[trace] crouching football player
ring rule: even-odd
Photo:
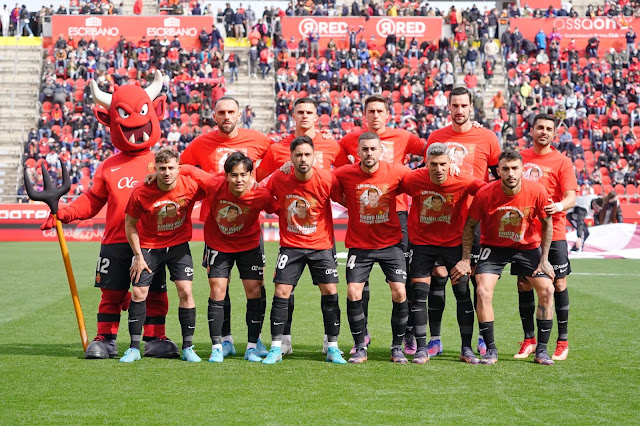
[[[188,243],[192,235],[191,213],[195,202],[204,197],[204,192],[199,189],[195,181],[187,177],[179,175],[179,154],[171,148],[162,148],[155,154],[156,183],[152,185],[139,184],[134,189],[126,209],[125,231],[134,256],[130,271],[133,286],[132,297],[129,309],[129,331],[131,339],[130,347],[119,362],[133,362],[142,358],[139,350],[143,324],[146,314],[146,307],[145,303],[153,276],[168,266],[171,280],[175,282],[179,298],[179,319],[183,335],[182,360],[199,363],[200,359],[194,351],[192,342],[196,321],[196,310],[192,295],[193,263]]]

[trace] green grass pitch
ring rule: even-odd
[[[196,268],[194,290],[198,313],[195,347],[204,362],[192,365],[178,360],[147,359],[125,366],[114,360],[84,360],[59,248],[54,243],[2,243],[0,261],[0,424],[157,424],[252,423],[256,424],[333,423],[547,423],[551,424],[636,423],[640,420],[640,306],[640,262],[628,260],[574,261],[569,283],[571,302],[569,359],[548,368],[512,358],[522,337],[514,279],[505,273],[497,288],[494,303],[496,310],[496,338],[501,360],[496,366],[467,365],[457,361],[460,342],[455,317],[455,300],[449,286],[443,326],[444,354],[423,365],[394,365],[389,360],[391,302],[380,268],[373,269],[370,315],[372,342],[369,362],[363,365],[330,365],[320,352],[323,334],[319,293],[312,285],[307,271],[298,286],[292,332],[294,353],[276,366],[251,365],[242,359],[246,340],[244,292],[235,273],[232,282],[232,328],[238,353],[218,366],[206,363],[210,350],[206,314],[208,289],[203,268]],[[99,291],[92,287],[99,246],[95,243],[70,243],[71,257],[90,339],[94,337]],[[167,322],[167,335],[180,343],[176,292],[170,288],[170,311]],[[348,351],[352,344],[345,310],[346,284],[339,287],[342,318],[341,349]],[[267,278],[273,273],[278,244],[267,243]],[[125,312],[118,341],[121,354],[128,345]],[[195,259],[200,260],[202,242],[191,244]],[[267,280],[268,317],[274,285]],[[268,322],[263,330],[268,345]],[[344,281],[344,265],[340,266],[340,278]]]

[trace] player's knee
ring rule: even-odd
[[[561,292],[567,289],[567,282],[566,277],[562,277],[564,278],[559,278],[555,279],[553,283],[555,292]]]
[[[292,286],[285,284],[276,284],[275,288],[274,295],[279,298],[288,299],[292,292]]]
[[[482,285],[478,285],[476,289],[476,295],[479,303],[491,303],[493,295],[493,291],[486,287]]]
[[[137,302],[135,303],[144,302],[147,298],[147,296],[149,291],[149,287],[133,287],[132,292],[132,301]]]
[[[400,303],[406,301],[406,290],[404,287],[398,286],[394,286],[391,290],[392,301]]]
[[[553,302],[554,286],[550,281],[545,280],[545,283],[537,286],[536,291],[539,301],[539,305],[544,306],[551,306]]]
[[[526,292],[532,290],[533,288],[529,282],[523,277],[522,276],[518,276],[517,286],[518,292]]]
[[[319,284],[318,286],[322,296],[326,296],[333,295],[337,294],[337,288],[336,284]]]
[[[433,268],[432,273],[433,276],[443,278],[448,277],[448,272],[445,266],[437,266]]]
[[[362,295],[363,289],[359,286],[353,285],[349,285],[347,291],[347,296],[348,300],[353,301],[361,300],[362,299]]]

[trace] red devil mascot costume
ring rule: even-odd
[[[165,96],[158,96],[162,89],[162,74],[156,70],[154,82],[145,89],[137,82],[119,87],[115,86],[113,94],[102,92],[93,80],[90,85],[94,100],[99,106],[94,107],[94,113],[100,123],[109,127],[113,145],[122,152],[105,159],[96,170],[91,188],[71,204],[59,209],[57,216],[63,223],[92,218],[107,204],[106,226],[96,269],[95,286],[101,289],[102,294],[97,316],[97,336],[86,349],[85,357],[102,359],[118,357],[116,342],[121,310],[126,310],[130,300],[129,289],[130,282],[129,269],[133,255],[124,231],[125,209],[134,186],[154,169],[154,154],[149,150],[161,137],[159,121],[164,116],[166,105]],[[147,315],[144,326],[145,356],[158,357],[178,357],[179,353],[177,346],[165,336],[165,321],[168,310],[165,274],[157,274],[151,287],[147,301]],[[55,221],[51,215],[42,228],[46,230],[55,226]]]

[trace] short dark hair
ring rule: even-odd
[[[455,88],[450,91],[449,96],[449,100],[448,98],[449,103],[451,102],[451,98],[454,96],[466,95],[470,98],[469,99],[470,104],[472,100],[472,95],[470,91],[465,87],[464,86],[460,86]]]
[[[499,155],[498,163],[499,162],[503,159],[510,161],[521,160],[519,161],[523,162],[523,158],[519,152],[513,149],[510,148],[505,150]]]
[[[300,145],[306,144],[310,145],[313,150],[314,148],[313,140],[308,136],[304,135],[305,136],[301,136],[294,138],[290,145],[290,151],[292,152]]]
[[[389,108],[387,104],[387,99],[381,95],[372,95],[365,99],[364,107],[365,113],[368,104],[374,102],[380,102],[384,104],[387,111],[389,111]]]
[[[239,151],[236,151],[229,155],[224,164],[224,169],[225,173],[231,173],[234,167],[239,164],[243,164],[247,172],[253,172],[253,163],[251,159],[243,153]]]
[[[361,134],[358,139],[358,143],[359,143],[363,140],[370,140],[374,139],[379,141],[380,142],[381,141],[379,136],[374,132],[365,132]]]
[[[239,104],[238,100],[230,96],[223,96],[215,101],[214,106],[214,110],[215,108],[219,102],[224,101],[234,101],[237,106],[239,110]]]
[[[536,115],[533,121],[532,127],[535,127],[537,121],[540,120],[548,120],[553,122],[554,124],[554,129],[555,129],[557,125],[555,117],[550,114],[542,113]]]
[[[293,108],[294,108],[301,104],[312,104],[317,110],[317,102],[313,99],[309,97],[305,97],[297,99],[295,102],[294,101]]]
[[[169,163],[172,158],[179,162],[179,154],[174,148],[170,147],[162,147],[156,152],[155,157],[155,163],[160,164],[164,164]]]

